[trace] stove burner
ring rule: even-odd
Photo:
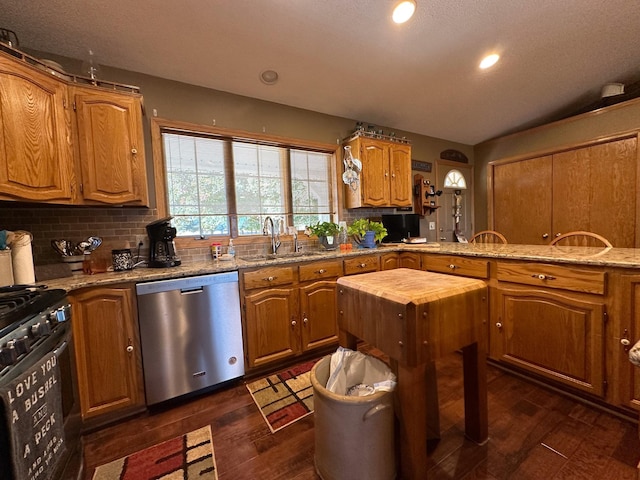
[[[40,288],[23,288],[23,289],[12,291],[4,291],[0,290],[0,338],[19,324],[49,307],[64,298],[66,293],[63,289],[44,290]]]

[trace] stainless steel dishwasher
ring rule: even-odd
[[[238,281],[238,272],[223,273],[136,284],[146,397],[148,406],[157,403],[240,377],[244,374],[244,359]]]

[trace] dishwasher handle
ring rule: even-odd
[[[180,289],[181,296],[182,295],[188,295],[192,294],[203,293],[204,292],[204,288],[205,287],[201,286],[199,287],[184,289]]]

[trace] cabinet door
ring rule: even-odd
[[[585,300],[572,295],[555,293],[547,290],[499,288],[496,295],[497,303],[493,326],[490,331],[491,354],[494,358],[597,396],[604,396],[604,339],[603,332],[605,304],[598,300]]]
[[[547,244],[551,241],[552,183],[552,156],[546,156],[533,159],[497,165],[493,166],[492,180],[493,184],[493,229],[499,231],[509,239],[509,243],[524,244]]]
[[[636,238],[636,233],[638,216],[637,205],[638,200],[637,189],[637,167],[638,163],[637,138],[635,137],[596,145],[589,147],[591,163],[591,192],[590,231],[601,234],[611,242],[614,247],[629,248],[637,247],[640,240]]]
[[[82,416],[86,419],[132,407],[144,405],[141,361],[134,294],[131,288],[98,287],[71,294],[73,324]]]
[[[411,171],[411,148],[407,145],[400,145],[390,144],[389,149],[390,179],[389,194],[389,205],[396,206],[411,206],[413,198]]]
[[[302,350],[305,351],[338,343],[337,309],[337,285],[335,280],[316,282],[300,287],[300,317],[302,321]]]
[[[148,199],[140,98],[122,93],[113,93],[76,87],[74,96],[77,113],[78,139],[83,187],[82,195],[84,199],[109,204],[120,204],[131,203],[147,205]]]
[[[293,288],[281,288],[256,291],[245,296],[245,317],[248,364],[249,368],[292,357],[300,353],[300,330],[298,314],[297,287]]]
[[[397,252],[391,252],[380,255],[380,270],[389,270],[399,268],[400,264],[399,255]]]
[[[403,268],[407,268],[419,270],[421,269],[421,254],[412,252],[401,252],[399,256],[399,267]]]
[[[389,205],[389,181],[390,177],[389,160],[389,152],[385,143],[367,139],[362,139],[360,151],[361,159],[363,165],[361,175],[362,201],[363,205],[370,206],[385,206]]]
[[[68,104],[66,84],[49,75],[37,71],[16,61],[0,56],[0,197],[35,201],[72,200],[72,151],[70,135],[70,123],[66,109]]]
[[[592,188],[591,181],[592,176],[589,148],[581,148],[553,155],[553,177],[552,186],[553,194],[552,217],[553,226],[552,231],[554,237],[572,231],[591,231],[590,221],[591,197],[590,192]]]
[[[618,387],[614,393],[616,402],[619,406],[630,407],[636,410],[640,410],[640,368],[630,363],[628,355],[629,350],[640,338],[640,275],[623,275],[621,284],[620,293],[621,302],[617,313],[614,317],[615,323],[612,339],[613,365]]]

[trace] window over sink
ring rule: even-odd
[[[171,216],[180,236],[202,238],[217,235],[235,237],[239,236],[262,235],[264,222],[268,215],[277,223],[281,219],[285,227],[295,227],[297,231],[316,222],[331,221],[336,210],[335,181],[336,147],[268,136],[193,125],[189,129],[154,119],[154,141],[161,143],[164,184],[158,191],[166,197],[166,214]],[[163,214],[162,202],[158,201],[159,214]]]

